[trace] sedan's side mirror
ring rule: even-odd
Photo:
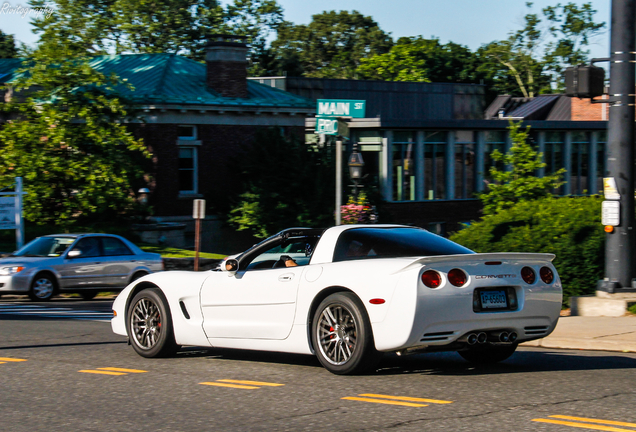
[[[81,255],[81,251],[79,250],[72,250],[68,252],[67,257],[68,258],[75,258],[80,256]]]
[[[232,274],[234,274],[238,271],[239,267],[239,265],[238,260],[231,258],[232,259],[227,259],[223,265],[223,270]]]

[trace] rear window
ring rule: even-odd
[[[449,240],[419,228],[355,228],[341,233],[335,248],[333,262],[352,260],[378,258],[407,257],[464,254],[470,254],[474,252]]]

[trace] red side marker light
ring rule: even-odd
[[[384,304],[386,300],[378,298],[374,298],[374,299],[369,300],[370,303],[375,305]]]
[[[433,270],[428,270],[423,273],[421,277],[422,281],[427,287],[432,288],[436,288],[440,286],[441,282],[441,277],[439,273]]]

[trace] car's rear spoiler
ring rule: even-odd
[[[485,262],[512,261],[518,260],[523,261],[546,261],[551,262],[555,258],[555,254],[545,253],[476,253],[472,254],[446,255],[417,258],[403,268],[394,273],[399,273],[415,266],[427,265],[433,263],[458,262],[468,262],[481,261]]]

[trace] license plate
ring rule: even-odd
[[[506,294],[506,290],[493,290],[489,291],[481,291],[480,293],[481,305],[482,309],[500,309],[508,307],[508,303]]]

